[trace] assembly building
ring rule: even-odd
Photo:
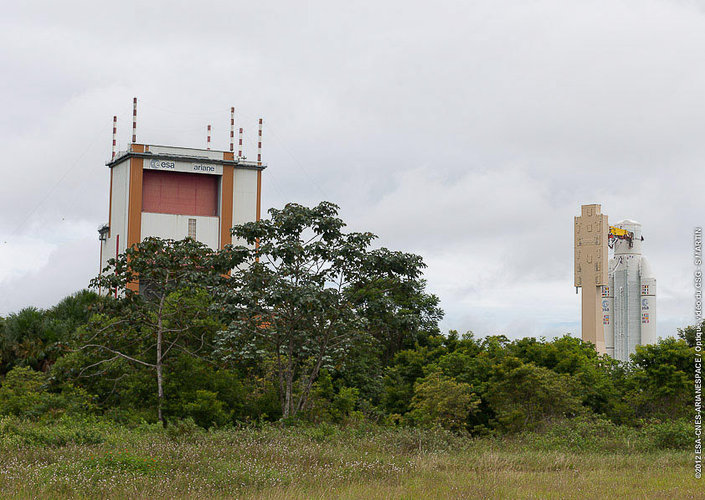
[[[137,107],[134,99],[132,141],[125,151],[115,152],[116,118],[113,118],[113,152],[111,160],[106,163],[110,173],[109,222],[99,229],[100,249],[100,269],[104,269],[109,260],[149,236],[174,239],[190,237],[217,250],[233,242],[230,230],[234,225],[260,220],[262,173],[265,168],[261,161],[262,120],[260,120],[257,162],[245,161],[242,152],[242,127],[237,154],[234,150],[234,116],[231,108],[230,151],[210,150],[210,133],[206,149],[198,149],[136,143],[136,123]]]

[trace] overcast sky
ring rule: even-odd
[[[428,289],[439,296],[446,314],[442,328],[513,337],[579,334],[579,297],[573,289],[573,220],[584,203],[600,203],[612,223],[629,217],[643,223],[644,247],[658,281],[659,333],[664,337],[693,322],[692,230],[705,222],[702,199],[705,180],[705,2],[682,0],[512,0],[414,2],[124,1],[110,3],[90,1],[29,1],[4,4],[0,24],[1,101],[0,126],[0,316],[30,305],[45,307],[84,287],[98,271],[97,226],[107,221],[112,115],[118,115],[118,143],[123,149],[130,139],[132,96],[139,97],[138,142],[205,148],[207,123],[212,123],[214,148],[228,149],[230,105],[236,107],[236,124],[245,128],[246,152],[254,159],[257,117],[264,117],[263,210],[292,201],[309,205],[325,199],[337,203],[350,229],[376,232],[380,246],[422,254],[427,264]]]

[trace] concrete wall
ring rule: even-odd
[[[141,225],[142,239],[151,236],[167,239],[179,240],[188,236],[188,223],[189,219],[196,219],[196,240],[205,244],[214,249],[219,248],[219,225],[220,221],[219,217],[211,217],[167,214],[142,212],[142,216]]]
[[[237,225],[256,220],[257,210],[257,171],[249,169],[236,169],[234,173],[233,202],[233,225]],[[245,245],[245,240],[238,240],[234,238],[233,245]]]
[[[110,237],[104,242],[102,242],[102,251],[101,270],[106,266],[109,259],[115,257],[116,251],[116,244],[119,238],[118,253],[125,252],[127,241],[127,221],[129,197],[129,179],[130,165],[129,161],[125,161],[112,168],[112,187],[111,198],[112,206],[110,212]]]
[[[606,353],[605,345],[602,303],[602,287],[608,284],[608,270],[607,266],[608,248],[608,217],[601,213],[601,206],[597,204],[581,205],[581,216],[575,217],[574,232],[574,286],[582,288],[581,307],[581,321],[582,339],[593,343],[598,353]]]

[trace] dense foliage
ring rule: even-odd
[[[367,233],[345,233],[335,205],[325,202],[312,209],[294,204],[270,212],[270,218],[234,228],[233,234],[250,244],[214,252],[192,240],[174,241],[149,238],[116,258],[92,284],[110,294],[104,296],[83,290],[45,311],[30,307],[0,319],[0,414],[41,420],[95,414],[129,425],[160,420],[179,426],[186,418],[202,427],[273,421],[347,424],[368,422],[391,426],[442,427],[455,432],[488,435],[548,429],[556,422],[598,420],[605,426],[651,427],[667,434],[692,416],[695,333],[704,325],[686,327],[658,344],[639,347],[627,364],[596,353],[593,345],[567,335],[551,340],[527,338],[512,341],[501,335],[477,339],[472,333],[440,332],[437,322],[443,317],[436,297],[425,290],[422,259],[417,255],[370,247],[375,235]]]

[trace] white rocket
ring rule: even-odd
[[[614,244],[614,254],[608,265],[608,286],[602,286],[602,305],[605,347],[608,354],[621,361],[629,361],[629,355],[635,352],[635,346],[649,344],[657,342],[656,319],[656,281],[648,261],[642,254],[642,238],[641,224],[632,220],[623,220],[614,226],[628,234],[624,237],[610,237]]]

